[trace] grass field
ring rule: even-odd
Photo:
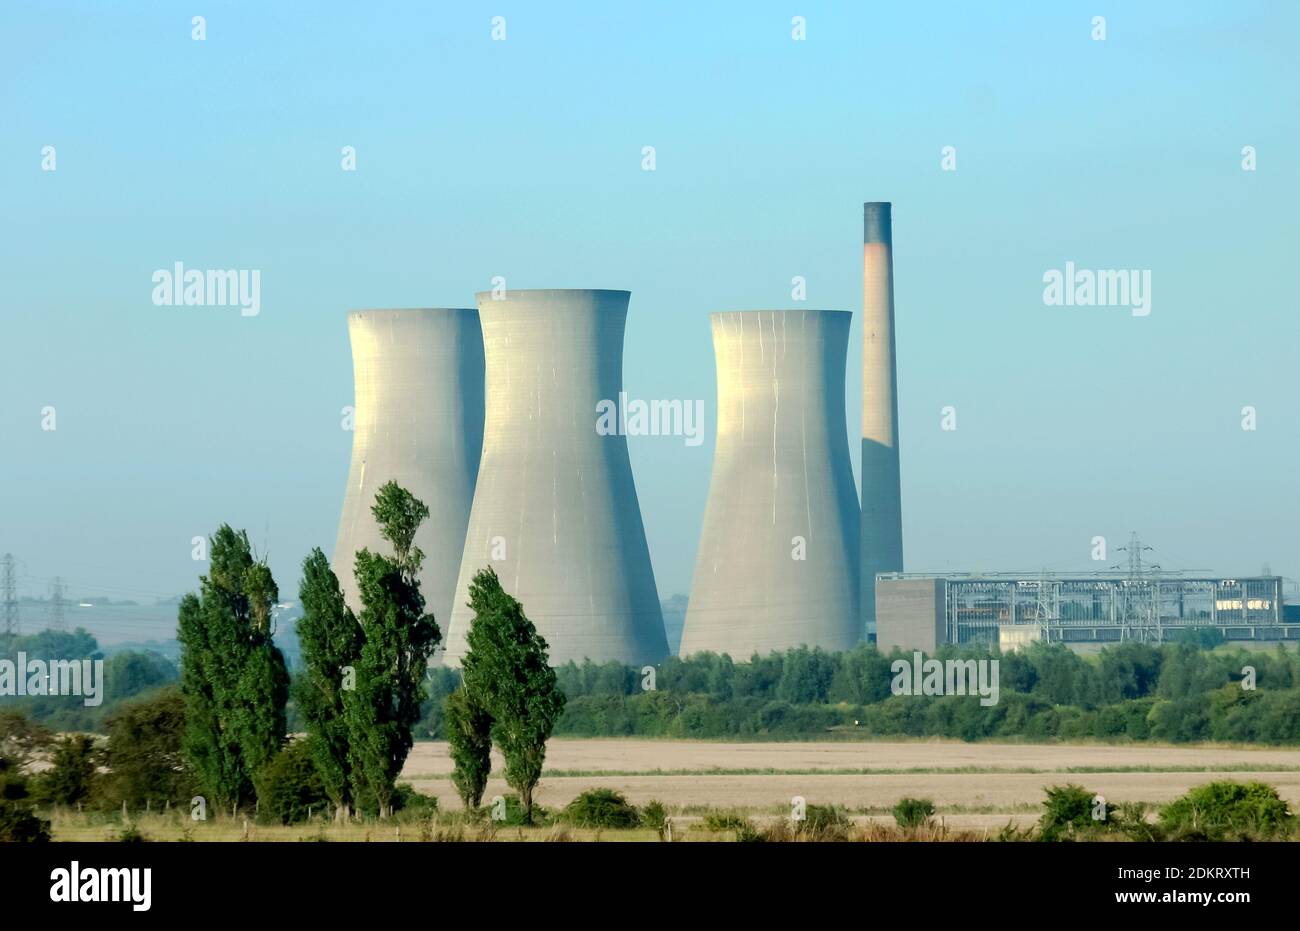
[[[1027,825],[1037,819],[1045,787],[1074,781],[1112,801],[1164,803],[1212,779],[1257,780],[1274,785],[1295,810],[1300,809],[1300,750],[1225,746],[1176,746],[1084,744],[975,744],[947,741],[741,743],[615,739],[555,739],[548,745],[547,768],[536,796],[538,804],[558,810],[587,788],[604,787],[619,790],[636,806],[658,798],[673,818],[678,839],[722,839],[702,830],[702,816],[709,811],[736,811],[761,821],[785,817],[795,795],[813,804],[835,804],[848,810],[862,829],[893,824],[889,810],[902,796],[932,798],[947,830],[984,836],[1009,824]],[[461,806],[449,780],[451,764],[445,743],[418,743],[407,762],[401,780],[438,799],[444,818],[432,823],[334,825],[326,822],[294,827],[247,826],[247,840],[356,840],[389,841],[501,839],[593,839],[598,832],[561,827],[496,829],[460,823]],[[196,824],[175,813],[134,813],[131,818],[148,839],[180,839],[187,830],[195,840],[244,840],[244,819],[219,818]],[[108,840],[122,830],[118,816],[55,813],[53,827],[55,840]],[[601,840],[657,840],[654,830],[600,832]],[[492,778],[485,797],[510,794],[503,780]],[[502,761],[494,756],[494,773]]]

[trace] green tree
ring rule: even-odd
[[[0,755],[0,843],[28,843],[49,841],[49,822],[40,819],[34,812],[28,798],[27,780],[10,759]]]
[[[492,719],[485,709],[472,700],[468,691],[463,687],[449,694],[444,701],[444,726],[453,764],[452,781],[466,808],[475,809],[480,805],[491,767],[490,755]]]
[[[556,673],[549,665],[547,644],[524,613],[523,606],[504,591],[494,570],[489,567],[476,574],[471,584],[469,605],[474,613],[467,636],[469,649],[463,661],[464,681],[472,699],[481,704],[493,718],[492,739],[504,756],[506,781],[519,795],[526,821],[532,822],[533,792],[543,769],[546,742],[563,710],[566,696],[558,689]]]
[[[306,745],[328,796],[335,808],[336,820],[347,820],[353,803],[351,762],[349,756],[349,733],[344,700],[345,687],[351,685],[363,643],[362,630],[351,610],[346,605],[338,581],[322,551],[316,547],[303,563],[303,576],[299,591],[303,614],[296,625],[305,669],[296,682],[294,694],[311,740]]]
[[[185,752],[209,795],[220,804],[250,804],[254,797],[253,774],[284,745],[289,678],[283,657],[273,641],[271,611],[279,592],[265,562],[255,559],[246,533],[223,524],[211,538],[209,574],[202,577],[199,595],[189,594],[180,601],[178,635],[181,646],[181,686],[186,702]]]
[[[97,775],[98,761],[94,737],[82,734],[70,734],[59,737],[56,741],[50,768],[41,773],[35,781],[34,795],[41,804],[74,805],[89,798],[92,793]]]
[[[177,687],[172,686],[128,703],[107,718],[108,741],[104,754],[104,762],[108,769],[101,786],[103,799],[109,807],[118,807],[124,800],[131,808],[144,808],[147,802],[159,807],[167,803],[188,804],[198,787],[193,771],[189,768],[183,748],[186,732],[186,715],[187,701]]]
[[[393,544],[393,557],[362,550],[356,554],[355,572],[363,608],[359,620],[363,641],[356,665],[356,687],[343,695],[348,731],[354,797],[385,817],[391,812],[395,780],[413,744],[412,727],[419,719],[428,659],[442,638],[434,617],[424,612],[425,603],[417,577],[424,555],[412,542],[419,525],[428,515],[428,507],[391,480],[379,490],[372,511],[384,539]]]

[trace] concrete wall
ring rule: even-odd
[[[353,570],[355,553],[363,548],[391,555],[391,545],[381,537],[371,511],[379,487],[395,479],[429,507],[430,515],[416,535],[415,544],[426,554],[420,578],[427,606],[446,635],[482,445],[484,401],[484,352],[477,310],[439,309],[359,310],[347,316],[354,366],[355,404],[352,458],[332,565],[350,607],[361,610]]]
[[[858,508],[851,470],[844,407],[845,377],[850,313],[836,310],[719,312],[711,315],[718,384],[717,440],[711,482],[680,651],[683,657],[701,651],[725,652],[737,660],[805,644],[839,651],[859,642]]]
[[[862,620],[864,632],[876,621],[875,577],[879,573],[903,571],[903,558],[897,392],[895,361],[891,204],[885,202],[864,204],[863,386],[861,468],[861,550]]]
[[[940,643],[946,642],[945,618],[946,610],[944,579],[887,579],[877,581],[875,587],[876,603],[877,647],[884,654],[897,647],[906,652],[916,650],[932,653]]]
[[[490,564],[549,644],[552,665],[585,659],[653,664],[667,655],[663,621],[624,435],[597,434],[597,404],[605,399],[617,403],[622,386],[623,343],[629,292],[596,290],[510,290],[502,301],[485,292],[477,295],[486,356],[487,412],[482,456],[443,661],[458,666],[472,614],[466,604],[473,574]]]

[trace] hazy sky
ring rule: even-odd
[[[21,559],[22,593],[44,596],[51,576],[66,577],[71,593],[151,600],[196,586],[190,540],[224,521],[247,528],[291,599],[305,553],[334,543],[351,448],[339,411],[353,399],[345,312],[354,307],[466,305],[499,274],[513,287],[599,287],[631,290],[624,383],[632,397],[705,400],[706,442],[691,448],[672,436],[632,439],[632,460],[661,596],[688,591],[710,474],[715,386],[708,311],[806,306],[854,310],[845,412],[856,469],[859,421],[862,201],[893,201],[905,553],[909,570],[1099,569],[1088,557],[1096,534],[1117,546],[1135,528],[1164,567],[1300,575],[1300,380],[1297,376],[1300,6],[1290,3],[717,4],[239,4],[9,3],[0,9],[0,547]],[[261,314],[244,318],[236,308],[154,306],[152,273],[180,261],[188,267],[260,270]],[[1152,309],[1045,306],[1043,273],[1069,262],[1081,268],[1150,270]],[[790,302],[794,275],[808,279],[808,303]],[[340,170],[342,147],[356,147],[357,171]],[[191,39],[193,13],[206,16],[207,40]],[[806,17],[807,40],[791,40],[792,15]],[[941,170],[942,147],[956,147],[956,171]],[[506,16],[506,41],[491,40],[494,15]],[[943,407],[956,407],[957,430],[941,430]],[[42,171],[42,147],[55,146],[56,171]],[[1106,40],[1092,40],[1093,16],[1106,15]],[[656,171],[641,170],[645,145],[656,147]],[[1246,145],[1256,147],[1257,171],[1241,169]],[[1244,406],[1256,408],[1257,430],[1242,430]],[[57,430],[42,430],[44,407],[55,407]]]

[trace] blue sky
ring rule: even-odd
[[[338,424],[352,391],[345,314],[350,307],[466,305],[499,274],[512,286],[630,289],[624,386],[633,397],[705,399],[707,441],[695,448],[667,436],[631,439],[632,458],[661,596],[688,591],[710,474],[715,386],[708,311],[805,305],[861,311],[861,202],[893,201],[905,551],[909,570],[1091,569],[1091,538],[1140,532],[1164,567],[1300,575],[1297,211],[1300,5],[1281,3],[728,4],[229,4],[6,3],[0,11],[0,275],[0,547],[22,560],[23,593],[44,596],[49,576],[68,578],[71,593],[151,600],[195,587],[189,540],[225,521],[247,528],[291,597],[304,554],[334,542],[352,439]],[[179,260],[190,267],[260,269],[263,310],[153,306],[151,274]],[[1152,271],[1152,312],[1043,305],[1043,273],[1065,265]],[[861,329],[854,316],[845,414],[857,469]],[[808,279],[808,304],[791,304],[792,276]],[[339,170],[344,145],[356,146],[357,171]],[[790,40],[794,14],[807,18],[807,41]],[[941,408],[956,407],[958,430],[941,431]],[[941,171],[941,148],[957,148],[957,171]],[[191,40],[193,14],[206,16],[207,40]],[[640,170],[644,145],[656,146],[657,170]],[[45,145],[56,146],[57,171],[40,170]],[[494,15],[506,17],[507,41],[490,39]],[[1257,171],[1241,170],[1244,145],[1256,147]],[[1240,429],[1245,405],[1257,408],[1257,430]],[[45,406],[57,409],[57,431],[40,429]],[[1106,40],[1090,38],[1095,15],[1106,16]]]

